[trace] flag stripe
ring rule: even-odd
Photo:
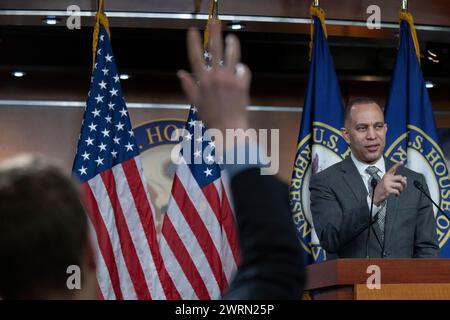
[[[123,297],[123,299],[137,299],[136,292],[131,280],[125,260],[123,251],[121,249],[121,240],[117,228],[117,224],[113,208],[110,201],[107,190],[100,175],[98,175],[89,181],[89,185],[96,201],[99,206],[98,208],[102,219],[106,227],[106,232],[108,233],[112,248],[114,248],[112,257],[116,260],[117,268],[119,272],[120,285]]]
[[[223,185],[222,192],[223,224],[227,238],[231,248],[234,260],[238,266],[240,260],[238,239],[236,227],[236,223],[233,212],[230,205],[230,202],[227,195],[225,187]]]
[[[218,179],[213,182],[215,183],[213,183],[216,189],[219,196],[219,201],[222,202],[222,190],[223,186],[222,181],[221,179]]]
[[[224,235],[222,242],[223,242],[222,246],[223,250],[222,254],[223,258],[222,260],[224,271],[227,276],[227,283],[230,283],[238,266],[240,262],[239,251],[239,247],[238,243],[237,232],[234,218],[229,201],[226,194],[225,188],[222,188],[222,218],[223,224],[222,231]]]
[[[158,261],[161,259],[161,255],[158,249],[158,245],[153,214],[154,210],[151,206],[148,200],[147,192],[142,182],[142,178],[135,162],[130,160],[123,163],[122,165],[126,174],[128,185],[132,185],[135,187],[130,189],[131,193],[136,205],[139,215],[152,256],[152,264],[154,267],[154,261]],[[159,279],[167,279],[162,284],[161,281],[156,281],[150,284],[152,291],[157,293],[152,296],[165,297],[171,296],[171,299],[181,299],[171,279],[167,274],[165,266],[161,263],[158,269],[152,268],[151,272],[158,274]]]
[[[221,234],[213,231],[221,231],[221,226],[218,218],[211,207],[211,203],[208,198],[205,197],[203,191],[200,187],[195,179],[192,179],[192,175],[190,169],[184,164],[179,164],[176,176],[177,176],[181,184],[176,186],[173,181],[172,191],[172,195],[174,195],[174,188],[183,186],[183,189],[186,193],[187,197],[193,205],[201,220],[203,226],[207,226],[208,233],[213,242],[216,250],[220,250],[221,242]],[[184,209],[181,205],[180,209]]]
[[[162,232],[162,237],[172,252],[174,257],[177,259],[179,265],[183,271],[185,276],[189,282],[190,285],[184,285],[182,291],[186,290],[186,288],[192,287],[196,295],[200,299],[209,299],[211,298],[203,280],[200,274],[184,244],[180,238],[171,221],[170,218],[164,220]]]
[[[220,289],[222,289],[222,279],[224,279],[223,271],[221,267],[221,261],[220,256],[209,231],[205,225],[202,218],[186,192],[179,179],[177,173],[174,178],[172,194],[177,204],[181,209],[181,213],[182,213],[194,234],[212,270],[214,276]]]
[[[117,165],[112,169],[115,181],[121,181],[124,183],[120,183],[116,186],[119,196],[120,206],[123,211],[129,213],[124,217],[139,260],[139,264],[142,268],[143,274],[151,294],[151,296],[164,296],[163,290],[159,281],[152,281],[157,273],[150,247],[150,245],[147,240],[143,225],[148,224],[150,221],[141,221],[135,202],[135,200],[127,182],[126,181],[133,183],[131,185],[137,186],[137,181],[133,181],[132,173],[128,171],[125,174],[123,165]],[[145,217],[151,217],[151,215],[148,211]],[[131,163],[135,161],[132,159],[125,162]],[[152,246],[156,245],[156,240],[155,242]]]
[[[232,234],[234,232],[230,228],[230,213],[228,204],[221,205],[218,191],[215,184],[210,184],[202,188],[201,188],[213,211],[221,225],[221,231],[223,234],[221,238],[221,246],[222,266],[224,270],[223,275],[227,276],[222,281],[222,291],[226,288],[228,283],[231,279],[232,275],[232,270],[237,267],[237,261],[234,255],[235,253],[231,247],[232,243],[231,241],[235,240]]]
[[[191,229],[174,198],[172,197],[169,203],[168,211],[164,218],[170,220],[177,235],[188,252],[197,270],[201,277],[201,281],[203,281],[208,291],[210,297],[213,298],[220,296],[220,290],[219,285],[212,274],[214,274],[205,254],[198,241],[194,233],[194,230]],[[172,235],[163,234],[167,239]],[[172,253],[176,256],[176,251]],[[181,259],[179,256],[177,259]]]
[[[122,293],[120,286],[119,272],[114,257],[114,252],[108,232],[100,213],[96,200],[88,183],[84,183],[82,186],[83,192],[86,199],[86,203],[88,207],[88,215],[95,230],[99,250],[105,262],[106,267],[108,271],[115,297],[120,300],[124,299]],[[98,269],[97,271],[98,275],[97,276],[100,281],[107,275],[99,274],[104,270]],[[102,283],[101,287],[103,287]]]
[[[148,184],[147,186],[145,174],[141,162],[140,155],[139,157],[135,157],[135,169],[137,172],[139,176],[141,181],[137,181],[139,184],[137,190],[139,190],[139,195],[142,189],[146,197],[147,201],[146,207],[147,205],[150,209],[151,215],[150,219],[151,221],[151,226],[149,226],[150,230],[156,233],[152,234],[154,235],[150,234],[150,238],[154,238],[157,242],[156,227],[156,212],[154,208],[150,197],[150,193],[148,189]],[[127,165],[129,164],[125,163],[123,164]],[[159,250],[154,250],[157,251]]]
[[[111,299],[115,300],[119,298],[117,298],[114,293],[114,289],[112,285],[111,280],[109,276],[108,270],[101,254],[98,254],[96,261],[96,268],[97,282],[99,293],[104,301],[106,295],[107,300]],[[96,249],[99,250],[98,246]]]
[[[167,273],[164,277],[170,277],[173,281],[175,287],[175,283],[182,283],[185,285],[173,288],[176,290],[177,295],[168,296],[168,299],[174,300],[187,299],[199,299],[195,292],[179,262],[169,246],[165,237],[161,235],[160,239],[160,243],[159,247],[162,255],[168,258],[165,260],[166,264]],[[164,284],[165,280],[166,279],[162,278],[161,280]]]
[[[201,188],[207,199],[211,199],[214,201],[210,201],[211,207],[216,215],[219,221],[228,241],[225,243],[228,243],[233,255],[235,265],[237,265],[239,261],[238,251],[239,252],[236,234],[235,222],[233,213],[232,213],[228,198],[226,194],[225,189],[222,182],[219,181],[220,188],[218,188],[216,182],[213,187],[212,183],[208,186]],[[220,201],[220,203],[216,203],[216,200]]]
[[[109,299],[116,299],[109,272],[106,265],[102,255],[100,251],[99,245],[94,227],[92,224],[90,219],[88,219],[88,226],[91,246],[94,251],[96,266],[96,275],[97,283],[98,299],[104,300],[106,294]]]
[[[206,200],[208,201],[211,208],[219,224],[221,224],[221,208],[219,194],[216,189],[214,184],[210,184],[208,185],[207,185],[202,188],[200,188]]]
[[[116,182],[112,173],[111,170],[106,170],[100,174],[103,182],[106,187],[107,195],[113,208],[114,208],[113,213],[115,217],[117,230],[119,237],[120,244],[128,271],[138,299],[150,299],[151,295],[147,286],[146,285],[145,276],[139,261],[134,243],[133,243],[131,235],[121,206],[116,187]]]

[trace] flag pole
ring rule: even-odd
[[[408,9],[408,0],[402,0],[401,10],[403,11],[407,11]]]
[[[402,0],[402,6],[399,15],[400,20],[404,20],[408,23],[410,27],[411,35],[416,52],[417,57],[419,64],[421,63],[420,56],[420,47],[416,32],[414,25],[414,20],[412,15],[408,10],[408,0]]]
[[[203,46],[204,44],[204,49],[206,49],[208,44],[209,38],[209,25],[211,20],[214,19],[219,20],[219,13],[218,0],[211,0],[209,11],[208,19],[204,33],[204,41]]]
[[[324,33],[324,34],[327,39],[327,32],[325,22],[325,14],[324,10],[321,9],[319,5],[319,0],[314,0],[311,5],[310,8],[311,21],[310,26],[310,41],[309,45],[310,49],[309,54],[309,61],[311,61],[313,47],[314,35],[314,23],[313,19],[315,15],[317,17],[320,19]]]
[[[212,14],[212,18],[217,19],[219,19],[218,15],[219,13],[218,0],[214,0],[213,10]]]
[[[98,0],[98,12],[104,13],[104,7],[103,0]]]

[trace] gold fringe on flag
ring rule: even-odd
[[[420,48],[416,32],[414,25],[414,22],[412,14],[405,10],[400,10],[399,16],[400,20],[404,20],[405,21],[409,24],[413,41],[417,56],[419,64],[420,64]]]
[[[98,5],[98,10],[96,16],[96,22],[94,27],[93,40],[93,60],[92,64],[94,69],[95,64],[95,60],[97,48],[98,38],[99,33],[100,29],[100,23],[105,28],[108,34],[109,39],[110,37],[109,23],[107,17],[104,13],[103,6],[103,0],[99,0]]]
[[[311,61],[313,47],[314,35],[314,24],[313,17],[315,16],[319,18],[321,22],[324,33],[326,38],[327,38],[327,32],[325,22],[325,11],[319,7],[315,7],[313,3],[310,7],[311,22],[310,26],[311,30],[310,35],[311,33],[311,39],[309,45],[310,49],[309,54],[309,61]]]

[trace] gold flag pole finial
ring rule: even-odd
[[[310,28],[311,32],[310,33],[311,36],[309,45],[310,49],[309,54],[309,61],[311,61],[313,48],[314,34],[314,23],[313,19],[315,15],[321,21],[322,27],[325,37],[327,37],[327,32],[325,22],[325,14],[324,10],[319,7],[319,0],[315,0],[311,3],[310,10],[311,19]]]
[[[401,9],[403,11],[407,11],[408,9],[408,0],[402,0],[402,4]]]

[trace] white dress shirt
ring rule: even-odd
[[[365,171],[367,167],[371,166],[375,166],[379,169],[378,174],[382,179],[386,171],[385,166],[385,162],[383,157],[381,157],[373,164],[368,164],[360,161],[352,154],[351,153],[351,158],[360,174],[367,191],[368,193],[369,191],[369,182],[371,177],[370,174]],[[381,203],[380,206],[375,206],[377,205],[373,204],[372,216],[375,216],[382,207]],[[370,194],[368,194],[367,199],[368,206],[370,211],[371,199]]]

